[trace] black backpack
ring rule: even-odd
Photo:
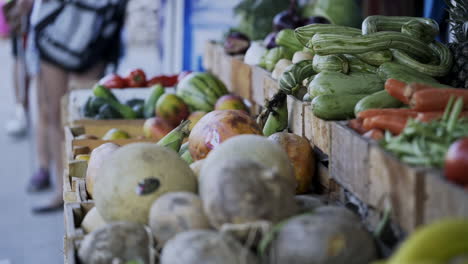
[[[34,27],[36,44],[41,58],[66,70],[76,72],[83,72],[87,70],[98,62],[117,63],[120,50],[120,32],[124,22],[126,4],[128,0],[49,0],[40,4],[38,21]]]

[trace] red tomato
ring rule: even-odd
[[[176,85],[178,81],[177,82],[178,75],[167,76],[165,75],[162,75],[154,77],[147,82],[148,86],[152,86],[156,84],[160,84],[165,87],[171,87]]]
[[[145,87],[147,86],[146,75],[144,71],[140,69],[136,69],[132,71],[127,75],[126,79],[128,83],[129,87]]]
[[[100,84],[106,87],[106,88],[113,89],[115,88],[118,89],[124,88],[128,86],[127,81],[120,76],[116,74],[110,74],[108,75],[107,75],[100,80],[99,83]]]
[[[445,177],[454,182],[463,185],[468,185],[468,138],[464,138],[457,141],[452,144],[449,149],[446,155],[445,162],[444,171]]]

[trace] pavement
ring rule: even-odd
[[[0,157],[0,176],[2,180],[0,184],[0,264],[16,264],[45,263],[50,264],[63,263],[63,250],[64,220],[62,211],[40,215],[33,215],[30,207],[46,201],[52,196],[52,190],[38,194],[28,194],[25,190],[28,180],[35,167],[35,155],[33,137],[33,133],[29,133],[28,137],[19,140],[10,137],[5,133],[4,126],[7,120],[14,115],[13,79],[12,70],[13,62],[10,53],[10,45],[9,41],[0,40],[0,117],[0,144],[1,148]],[[33,86],[33,97],[35,92]]]

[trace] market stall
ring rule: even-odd
[[[468,125],[464,109],[468,109],[467,90],[452,87],[450,76],[464,71],[455,55],[461,47],[454,43],[450,48],[434,39],[439,33],[438,23],[430,19],[417,17],[370,16],[363,20],[360,30],[351,16],[348,21],[335,21],[322,13],[304,24],[282,25],[266,42],[269,46],[250,41],[246,34],[231,32],[223,42],[206,42],[203,64],[206,71],[183,74],[169,85],[154,81],[152,88],[107,89],[103,82],[90,90],[70,93],[64,102],[66,125],[64,188],[66,230],[64,244],[66,263],[155,263],[401,263],[464,263],[468,249],[468,206],[467,147]],[[112,111],[103,118],[106,103]],[[282,14],[282,22],[292,18]]]

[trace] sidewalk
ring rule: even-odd
[[[54,264],[63,263],[63,242],[64,228],[62,211],[43,215],[34,215],[30,212],[32,206],[48,199],[51,193],[33,194],[26,194],[25,189],[29,176],[33,173],[34,165],[34,148],[32,144],[33,133],[26,139],[18,141],[7,136],[4,129],[5,122],[13,115],[12,60],[10,53],[10,43],[0,39],[0,60],[1,64],[0,77],[0,144],[1,148],[0,161],[0,176],[2,180],[0,187],[0,235],[0,264],[18,264],[41,263]]]

